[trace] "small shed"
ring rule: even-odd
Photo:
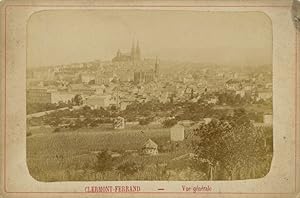
[[[184,126],[180,124],[178,124],[174,125],[174,126],[170,128],[170,137],[171,141],[183,141],[184,139]]]
[[[124,129],[125,127],[125,119],[124,118],[119,116],[120,117],[117,117],[114,121],[113,125],[114,129]]]
[[[151,155],[157,155],[158,153],[158,146],[153,140],[149,139],[144,143],[144,144],[142,149],[144,154]]]
[[[203,118],[205,124],[209,124],[212,120],[212,118]]]

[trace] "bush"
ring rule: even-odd
[[[139,122],[140,125],[146,125],[150,123],[151,121],[151,119],[150,118],[146,118],[144,119],[140,119]]]
[[[58,127],[54,129],[53,132],[54,133],[60,132],[62,130],[60,129],[62,128]]]
[[[120,166],[116,169],[120,171],[125,175],[131,175],[141,170],[142,170],[143,166],[142,168],[142,165],[135,163],[137,162],[130,161],[126,161],[126,162],[120,165]]]
[[[162,123],[164,127],[168,128],[174,126],[176,123],[177,125],[177,120],[175,119],[169,119],[164,121],[162,122],[164,123]]]
[[[94,168],[97,172],[101,172],[111,170],[113,165],[113,159],[110,154],[109,154],[107,150],[106,150],[99,153],[98,153],[96,157],[97,157],[97,158]]]

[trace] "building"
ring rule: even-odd
[[[150,139],[148,139],[144,144],[142,148],[142,152],[147,155],[157,155],[158,153],[158,146],[155,142]]]
[[[155,72],[153,70],[150,70],[146,71],[138,71],[134,72],[134,82],[137,83],[146,83],[153,82],[155,79]]]
[[[207,103],[210,104],[217,104],[218,100],[219,101],[217,97],[213,97],[215,98],[211,98],[207,100]]]
[[[69,92],[77,94],[87,95],[91,95],[95,94],[96,90],[96,89],[90,87],[90,86],[83,84],[70,84],[68,88]]]
[[[265,114],[263,117],[263,122],[264,124],[269,126],[273,125],[273,118],[272,114]]]
[[[106,87],[104,86],[106,85],[101,84],[103,85],[91,85],[91,88],[95,89],[95,94],[97,95],[101,95],[105,94]]]
[[[115,57],[112,60],[112,62],[137,62],[141,60],[141,51],[139,45],[139,41],[137,41],[136,47],[133,41],[132,48],[130,53],[122,53],[120,49],[118,49],[118,50]]]
[[[84,104],[96,109],[99,108],[105,108],[109,107],[110,103],[110,98],[112,97],[108,95],[104,96],[96,95],[95,95],[88,97],[84,102]]]
[[[122,100],[119,104],[120,110],[123,110],[121,111],[126,110],[127,106],[133,103],[135,101],[131,100]]]
[[[86,84],[90,83],[90,82],[95,80],[95,75],[86,73],[84,73],[80,75],[81,81],[81,82]]]
[[[243,90],[239,90],[235,91],[235,93],[236,95],[240,95],[240,97],[244,97],[245,95],[245,91]]]
[[[170,102],[170,97],[168,92],[163,92],[165,93],[161,93],[161,94],[158,99],[159,99],[159,102],[164,103]]]
[[[66,92],[62,92],[54,91],[55,92],[51,92],[51,103],[57,103],[62,102],[67,103],[72,101],[72,100],[75,96],[75,94],[70,93]]]
[[[80,73],[79,75],[76,71],[68,70],[62,70],[64,71],[56,72],[55,73],[54,79],[57,80],[65,81],[69,82],[76,81],[79,79],[80,79]]]
[[[67,103],[73,99],[75,95],[71,93],[65,92],[60,92],[53,90],[49,90],[46,88],[30,88],[32,89],[27,89],[26,94],[26,99],[28,103],[40,103],[44,104],[57,103],[62,102]]]
[[[239,80],[233,79],[228,80],[225,84],[226,88],[229,90],[234,90],[234,91],[242,89],[242,84]]]
[[[266,113],[268,114],[264,114],[263,117],[263,121],[262,123],[258,122],[255,122],[253,123],[255,127],[271,127],[273,124],[273,117],[272,113]]]
[[[28,79],[45,80],[54,80],[55,74],[55,72],[53,68],[37,68],[33,69],[29,69],[26,71],[27,77]]]
[[[209,124],[212,120],[212,118],[203,118],[203,120],[205,124]]]
[[[110,80],[113,76],[113,72],[106,71],[104,72],[98,72],[95,77],[95,84],[101,85],[103,84],[107,84],[111,81]]]
[[[129,69],[121,68],[123,69],[117,69],[119,70],[115,71],[116,75],[117,76],[119,81],[126,82],[133,81],[133,71],[132,71]]]
[[[144,77],[145,79],[144,74],[144,72],[140,71],[136,72],[134,72],[134,82],[136,83],[140,83],[144,82]]]
[[[184,139],[184,126],[180,124],[178,124],[174,125],[174,126],[170,128],[170,137],[171,141],[183,141]]]
[[[113,129],[124,129],[125,127],[125,119],[122,117],[118,116],[114,121],[113,127],[115,128]]]
[[[44,104],[51,103],[51,93],[45,88],[31,88],[26,90],[26,102],[29,103],[40,103]]]
[[[267,100],[272,98],[272,89],[261,89],[263,90],[258,90],[257,95],[258,93],[257,97],[257,101],[262,100]]]
[[[159,63],[157,58],[156,56],[155,69],[154,69],[156,80],[159,76]]]

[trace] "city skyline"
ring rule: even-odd
[[[198,12],[192,11],[185,13],[178,11],[163,11],[119,10],[114,12],[102,10],[85,11],[75,10],[73,11],[46,11],[32,15],[28,25],[28,48],[27,67],[33,67],[58,65],[97,60],[111,60],[120,48],[121,52],[129,52],[133,41],[139,40],[142,58],[154,58],[158,55],[161,60],[168,60],[218,64],[225,65],[272,65],[272,29],[271,24],[267,16],[258,12],[252,12],[238,13],[239,17],[236,17],[237,13],[232,14],[227,12]]]
[[[258,12],[216,12],[136,10],[94,10],[84,11],[75,10],[71,11],[53,11],[41,12],[32,16],[28,26],[28,65],[52,65],[57,67],[40,67],[26,70],[26,108],[27,120],[26,137],[28,169],[32,177],[39,181],[51,182],[56,181],[183,181],[242,180],[263,178],[269,173],[273,156],[273,100],[272,37],[271,23],[266,15]]]

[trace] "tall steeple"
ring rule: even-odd
[[[156,55],[155,69],[155,77],[158,78],[159,72],[159,64],[157,56]]]
[[[141,53],[139,45],[139,41],[137,41],[136,51],[135,55],[136,55],[135,59],[136,57],[136,60],[140,60],[141,58]]]
[[[120,58],[121,56],[121,52],[119,48],[117,52],[117,57]]]
[[[132,44],[131,53],[131,57],[132,61],[134,61],[136,57],[136,53],[135,44],[133,40]]]

